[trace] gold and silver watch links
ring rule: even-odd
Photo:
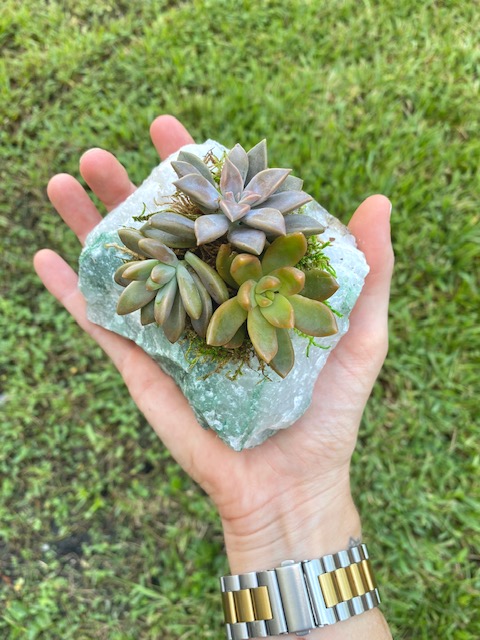
[[[287,560],[280,567],[270,570],[225,576],[220,578],[227,636],[228,640],[245,640],[286,634],[307,635],[311,630],[333,624],[372,609],[380,604],[380,597],[373,577],[366,545],[359,545],[321,558],[299,562]]]

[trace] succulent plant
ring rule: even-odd
[[[172,165],[179,178],[173,184],[178,188],[169,209],[149,215],[140,228],[121,228],[118,233],[132,259],[118,267],[114,280],[125,288],[118,300],[117,313],[123,315],[139,310],[142,325],[158,323],[171,343],[178,341],[189,324],[209,346],[237,349],[245,342],[249,355],[252,347],[260,360],[270,365],[280,376],[285,377],[294,365],[294,352],[290,333],[292,329],[311,337],[329,336],[337,332],[335,316],[325,302],[339,287],[329,272],[311,266],[319,263],[306,238],[323,232],[324,228],[317,220],[296,210],[312,199],[302,190],[303,182],[290,174],[290,169],[268,168],[266,142],[262,141],[247,152],[239,143],[220,161],[208,154],[204,159],[182,150]]]
[[[289,330],[295,328],[310,336],[319,337],[332,335],[338,331],[334,313],[322,302],[335,293],[338,286],[334,278],[325,271],[314,269],[306,273],[295,267],[307,251],[307,242],[303,233],[296,232],[273,240],[261,259],[251,254],[234,254],[226,245],[219,251],[217,259],[217,272],[229,275],[229,283],[235,283],[238,288],[237,294],[221,304],[213,314],[208,326],[206,337],[207,344],[232,348],[241,345],[247,333],[259,358],[268,363],[282,377],[286,376],[294,365],[294,353]]]
[[[186,194],[202,213],[194,221],[181,215],[163,212],[153,215],[146,226],[181,239],[185,242],[194,236],[198,245],[210,243],[226,235],[229,243],[241,250],[260,256],[265,246],[266,240],[298,231],[308,235],[318,234],[324,230],[317,220],[305,214],[290,213],[313,199],[302,190],[303,181],[290,175],[290,169],[276,168],[267,168],[267,154],[266,141],[262,140],[247,153],[241,145],[235,145],[225,158],[218,181],[206,163],[193,154],[182,151],[172,165],[179,178],[174,184],[180,192]]]
[[[124,244],[138,255],[139,259],[124,263],[117,269],[114,278],[117,283],[125,287],[117,303],[117,313],[123,316],[141,308],[141,323],[145,325],[155,322],[162,327],[166,336],[171,343],[176,342],[185,330],[187,314],[198,336],[204,337],[212,314],[212,298],[219,304],[225,302],[229,296],[226,285],[215,270],[194,254],[186,251],[183,261],[179,259],[173,250],[155,238],[147,238],[133,229],[121,229],[118,233]]]

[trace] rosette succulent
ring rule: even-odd
[[[119,231],[119,235],[126,246],[137,254],[139,259],[124,263],[117,269],[114,278],[117,283],[125,287],[117,303],[117,314],[122,315],[129,314],[141,308],[141,323],[145,325],[155,322],[162,327],[165,334],[170,342],[176,342],[185,330],[187,314],[192,326],[198,335],[204,338],[212,313],[212,297],[219,305],[227,300],[229,296],[226,285],[215,270],[194,254],[186,251],[183,261],[179,259],[173,250],[155,238],[138,237],[136,230],[124,229]]]
[[[238,143],[221,161],[208,154],[204,160],[183,150],[171,164],[179,178],[173,183],[177,188],[169,209],[135,218],[145,223],[139,228],[121,228],[118,234],[131,258],[117,269],[114,277],[116,282],[125,288],[118,300],[117,313],[122,316],[139,310],[142,325],[157,323],[171,343],[178,341],[190,325],[208,346],[233,350],[246,345],[238,354],[256,354],[260,360],[270,365],[281,377],[285,377],[294,366],[294,351],[290,334],[293,329],[310,338],[328,336],[337,332],[336,317],[325,302],[338,288],[336,281],[328,272],[315,268],[315,252],[306,256],[308,247],[307,237],[323,232],[323,226],[313,218],[296,210],[312,199],[302,189],[303,181],[290,175],[290,169],[268,168],[266,144],[264,140],[247,152]]]
[[[179,214],[161,212],[152,217],[148,224],[160,231],[183,239],[195,237],[197,245],[211,243],[226,235],[229,242],[238,249],[257,255],[262,253],[267,240],[296,231],[309,235],[321,233],[324,229],[315,219],[307,215],[291,213],[313,199],[302,190],[303,181],[290,175],[291,169],[267,168],[267,150],[265,139],[247,152],[239,143],[228,153],[223,163],[219,176],[204,162],[193,154],[182,151],[172,165],[179,178],[174,184],[180,192],[185,193],[202,214],[193,220]]]
[[[218,307],[210,320],[206,335],[206,342],[212,346],[239,347],[247,334],[259,358],[268,363],[282,378],[288,374],[294,363],[294,353],[289,331],[294,328],[307,335],[317,337],[328,336],[338,332],[334,314],[323,302],[337,290],[338,285],[330,273],[315,268],[305,273],[296,266],[307,251],[307,242],[303,233],[296,232],[274,240],[260,259],[250,254],[234,254],[226,248],[218,253],[217,272],[229,275],[229,281],[238,287],[237,293]]]

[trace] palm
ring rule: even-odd
[[[134,400],[177,461],[211,496],[225,519],[240,518],[256,511],[279,496],[306,482],[317,485],[328,480],[329,474],[340,467],[347,468],[355,443],[360,417],[386,351],[386,317],[392,257],[388,228],[389,203],[383,196],[376,196],[365,201],[352,219],[350,226],[366,255],[371,268],[366,287],[352,316],[351,328],[330,357],[316,385],[311,407],[294,427],[278,434],[257,448],[239,454],[232,451],[211,432],[200,429],[187,402],[173,381],[136,345],[89,322],[86,317],[85,303],[77,288],[77,277],[59,256],[47,249],[36,255],[35,266],[46,287],[61,301],[85,330],[90,333],[110,356],[122,374]],[[80,167],[84,179],[110,210],[135,190],[123,168],[110,154],[96,149],[83,157]],[[49,195],[53,204],[81,241],[100,220],[100,215],[79,183],[72,176],[58,175],[49,184]],[[162,158],[181,146],[193,141],[185,130],[175,119],[165,116],[157,119],[152,127],[152,138]]]

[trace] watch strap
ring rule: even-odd
[[[227,576],[220,578],[226,630],[228,640],[247,640],[290,633],[306,636],[312,629],[324,627],[360,614],[379,605],[380,599],[370,564],[368,551],[365,543],[345,550],[316,559],[298,562],[288,560],[275,569]]]

